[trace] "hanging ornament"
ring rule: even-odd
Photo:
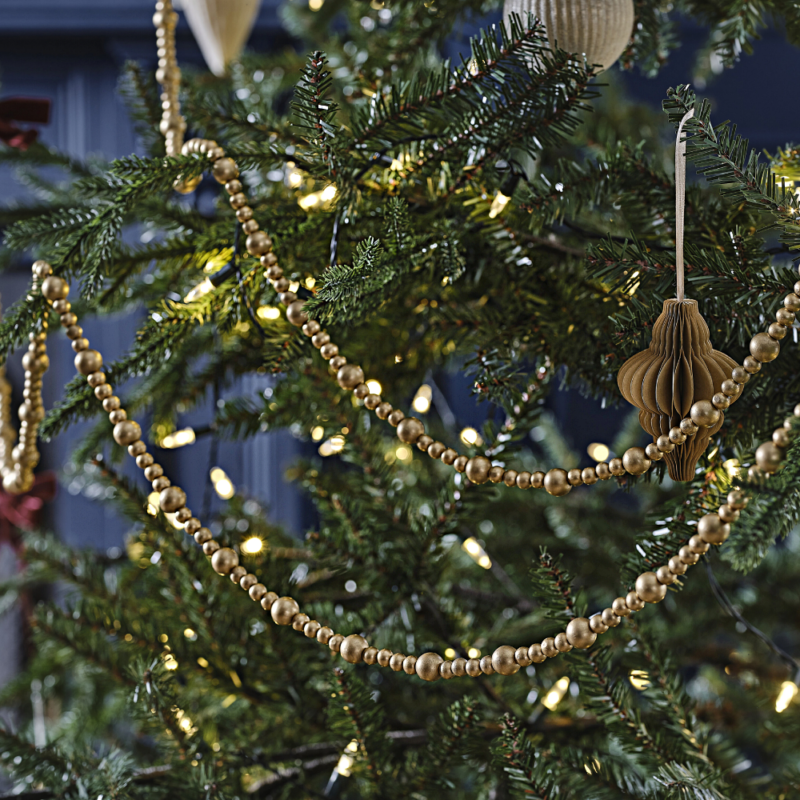
[[[210,70],[217,76],[225,76],[228,63],[238,58],[252,30],[261,0],[183,0],[175,5],[182,8],[188,23]]]
[[[504,0],[504,17],[508,18],[513,13],[519,14],[524,23],[529,12],[544,24],[551,48],[557,46],[566,52],[584,54],[589,64],[601,65],[601,72],[612,66],[624,51],[631,37],[635,15],[633,0]]]
[[[671,448],[664,456],[670,477],[680,482],[693,479],[697,461],[707,448],[711,438],[721,427],[724,419],[723,410],[740,395],[742,384],[750,378],[746,367],[739,367],[732,358],[712,348],[708,326],[700,314],[696,300],[685,299],[683,251],[685,193],[685,163],[686,141],[682,137],[684,123],[694,115],[692,110],[682,120],[678,129],[675,158],[676,208],[676,256],[677,298],[665,300],[662,312],[654,324],[652,340],[649,349],[631,357],[621,368],[618,375],[618,386],[625,399],[640,409],[639,422],[660,448]]]

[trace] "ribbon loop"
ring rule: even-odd
[[[676,203],[676,262],[677,296],[678,301],[683,301],[685,297],[684,266],[684,228],[685,206],[686,172],[686,139],[682,137],[684,124],[696,113],[693,108],[682,119],[678,127],[675,152],[675,181]]]

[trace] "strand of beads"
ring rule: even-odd
[[[156,10],[153,17],[153,23],[156,29],[158,61],[158,68],[156,72],[156,78],[162,88],[161,100],[162,110],[162,117],[159,128],[165,139],[166,152],[168,156],[177,156],[181,151],[186,123],[181,113],[179,96],[180,82],[180,70],[177,63],[175,40],[175,30],[178,20],[178,15],[173,9],[172,0],[160,0],[156,4]]]
[[[3,456],[1,466],[4,490],[15,495],[29,491],[34,481],[33,471],[39,460],[37,445],[38,426],[45,416],[42,400],[42,376],[49,366],[46,345],[47,320],[43,319],[40,332],[30,333],[28,349],[21,361],[25,370],[24,378],[23,401],[18,410],[20,422],[18,445],[10,447],[13,440],[13,429],[10,424],[10,410],[11,390],[6,381],[0,396],[2,425],[3,429]],[[37,293],[39,282],[47,284],[51,270],[47,262],[37,261],[32,266],[33,278],[32,291]]]
[[[687,571],[712,544],[721,544],[730,535],[730,523],[735,521],[746,502],[743,492],[733,491],[717,513],[704,515],[698,522],[697,532],[668,564],[643,573],[637,578],[634,589],[591,618],[578,617],[571,620],[564,631],[526,647],[500,646],[490,655],[468,659],[459,657],[449,661],[430,651],[417,656],[372,647],[365,637],[358,634],[342,635],[302,612],[296,600],[290,596],[279,597],[242,566],[234,549],[220,546],[186,505],[186,493],[179,487],[171,484],[142,441],[140,426],[127,415],[102,369],[102,355],[89,347],[68,300],[69,286],[63,279],[52,275],[49,265],[38,262],[39,274],[47,275],[41,292],[57,312],[76,352],[75,367],[84,376],[109,416],[115,441],[126,448],[159,496],[159,506],[165,513],[172,513],[210,558],[212,567],[219,575],[226,575],[269,613],[276,624],[289,626],[324,645],[350,663],[362,662],[416,675],[427,681],[464,676],[475,677],[494,674],[511,675],[530,663],[539,663],[575,648],[584,649],[591,647],[597,637],[649,603],[659,602],[666,594],[667,586]]]

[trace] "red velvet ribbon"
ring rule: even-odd
[[[6,145],[25,151],[36,139],[39,132],[35,129],[22,130],[13,122],[24,122],[44,124],[49,123],[51,103],[49,99],[39,98],[14,97],[0,100],[0,138]]]
[[[41,511],[45,503],[53,499],[56,495],[57,483],[55,473],[49,470],[36,475],[33,486],[27,493],[17,494],[12,494],[0,489],[0,543],[7,542],[17,549],[19,543],[17,538],[14,534],[15,529],[30,530],[38,526]]]

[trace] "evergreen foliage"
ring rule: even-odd
[[[563,385],[615,404],[618,366],[649,342],[652,323],[674,289],[674,182],[668,164],[677,123],[690,108],[688,162],[702,177],[687,192],[686,282],[710,327],[713,345],[739,360],[795,279],[791,261],[800,247],[800,200],[781,177],[800,179],[796,146],[764,159],[685,85],[667,91],[663,117],[625,99],[612,70],[598,83],[590,66],[562,51],[550,52],[538,21],[518,18],[480,32],[458,66],[442,61],[437,48],[466,17],[492,8],[485,0],[361,4],[327,0],[317,13],[295,2],[282,8],[283,22],[303,48],[242,57],[226,79],[186,79],[182,101],[191,134],[217,139],[238,163],[257,219],[272,238],[282,267],[345,354],[383,385],[385,397],[405,409],[420,384],[453,369],[471,374],[475,396],[488,410],[481,446],[497,462],[529,470],[590,465],[544,407],[547,395]],[[594,647],[520,670],[517,675],[425,683],[402,673],[347,664],[291,629],[275,626],[257,603],[213,573],[201,551],[116,470],[123,454],[85,381],[75,379],[43,422],[43,436],[56,436],[81,419],[98,418],[68,465],[131,521],[125,554],[112,557],[70,549],[45,530],[25,535],[24,570],[0,587],[0,613],[25,599],[32,649],[25,671],[0,691],[0,705],[15,712],[0,734],[0,765],[22,797],[93,798],[459,798],[779,800],[800,796],[800,727],[797,705],[778,715],[774,700],[800,642],[797,608],[800,443],[793,441],[784,470],[761,485],[746,485],[753,498],[724,547],[704,557],[720,583],[713,592],[700,565],[671,587],[666,600],[602,635]],[[108,164],[78,161],[40,145],[0,153],[31,190],[32,201],[0,210],[5,264],[43,256],[82,293],[75,306],[82,315],[148,310],[129,352],[105,368],[130,414],[151,420],[151,440],[180,427],[180,415],[254,371],[277,376],[272,395],[231,397],[214,408],[213,435],[241,439],[285,427],[300,437],[346,435],[340,454],[297,462],[290,473],[314,503],[318,521],[302,542],[278,528],[255,499],[234,495],[214,521],[228,547],[258,535],[265,547],[241,561],[278,595],[292,594],[314,618],[396,652],[488,653],[500,644],[540,642],[578,615],[593,614],[630,589],[635,576],[675,555],[704,509],[717,509],[731,485],[742,485],[755,448],[789,414],[798,398],[800,357],[790,335],[779,358],[750,380],[689,484],[673,485],[660,467],[646,478],[605,481],[560,498],[471,483],[406,447],[335,384],[305,336],[286,322],[252,313],[279,302],[256,260],[240,251],[234,214],[223,194],[205,215],[170,188],[204,169],[200,156],[164,157],[157,88],[149,71],[132,63],[120,83],[144,152]],[[622,65],[655,75],[677,43],[676,20],[681,12],[710,25],[708,49],[729,64],[751,49],[769,14],[783,19],[790,41],[800,44],[797,2],[636,1],[637,27]],[[3,314],[0,351],[17,349],[45,311],[41,299],[25,296]],[[437,401],[425,427],[437,438],[455,445],[459,429]],[[192,287],[231,262],[235,273],[199,300],[182,301]],[[634,413],[608,446],[615,455],[644,440]],[[47,743],[37,742],[30,695],[37,685],[47,709]],[[726,614],[730,607],[780,644],[781,660],[749,628]],[[475,536],[492,561],[481,570],[461,545]],[[331,184],[334,199],[303,207],[298,200]],[[498,215],[491,210],[498,191],[511,199]],[[43,167],[60,169],[59,183],[43,177]],[[186,486],[196,508],[204,488]]]

